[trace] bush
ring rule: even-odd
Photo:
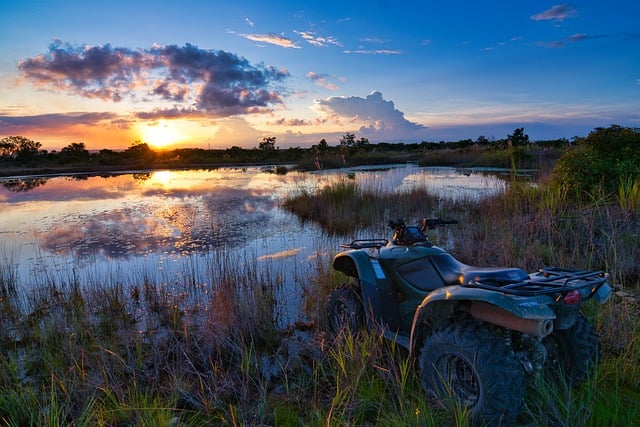
[[[577,194],[592,193],[599,188],[607,194],[614,194],[623,181],[640,179],[640,134],[637,129],[613,125],[607,128],[597,128],[586,137],[578,141],[575,147],[564,154],[559,160],[553,172],[553,184]]]

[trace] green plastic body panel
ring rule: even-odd
[[[519,317],[538,320],[547,319],[555,319],[556,316],[550,305],[554,303],[552,298],[544,295],[523,297],[504,294],[498,292],[482,289],[459,286],[448,286],[448,287],[437,289],[431,292],[422,302],[417,308],[416,313],[417,313],[430,304],[440,301],[481,301],[489,303],[507,311]]]
[[[398,303],[396,294],[392,287],[392,283],[382,268],[378,260],[362,250],[351,250],[340,253],[334,258],[333,265],[335,269],[348,275],[359,279],[367,320],[371,327],[374,324],[384,325],[393,330],[397,330],[400,326],[400,319],[398,311]]]
[[[421,342],[425,331],[419,329],[424,322],[435,328],[444,323],[459,303],[466,303],[470,301],[482,301],[493,305],[511,313],[518,317],[535,320],[555,319],[556,315],[551,307],[554,301],[548,296],[522,297],[502,294],[497,292],[455,285],[434,290],[418,305],[413,318],[409,335],[410,339],[407,347],[411,352],[415,350],[417,343]]]

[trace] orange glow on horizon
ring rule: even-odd
[[[139,124],[138,129],[142,142],[149,144],[150,147],[160,149],[169,148],[187,139],[181,128],[179,123],[166,121],[159,121],[158,123],[152,124]]]

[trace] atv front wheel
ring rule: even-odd
[[[548,376],[552,377],[563,374],[570,385],[580,384],[586,380],[595,366],[599,355],[600,343],[599,338],[590,322],[583,315],[579,315],[571,328],[563,330],[556,330],[549,336],[545,338],[543,342],[547,348],[548,354],[548,359],[545,371]]]
[[[520,412],[525,392],[524,381],[524,373],[513,351],[507,344],[496,328],[473,320],[449,325],[435,331],[425,339],[420,356],[420,369],[422,385],[429,396],[437,398],[441,402],[451,401],[467,409],[473,422],[482,425],[511,425]]]
[[[352,284],[341,286],[332,291],[329,297],[326,307],[326,313],[327,327],[330,332],[336,335],[345,330],[354,334],[363,329],[365,324],[365,316],[364,307],[360,293],[359,286]]]

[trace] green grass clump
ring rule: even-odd
[[[320,188],[315,191],[303,190],[284,201],[283,207],[290,212],[294,213],[303,221],[312,221],[318,223],[327,233],[332,234],[344,235],[382,224],[386,224],[390,219],[418,217],[427,213],[437,213],[443,210],[443,206],[449,204],[422,188],[415,188],[405,192],[393,193],[365,191],[353,180],[344,179]],[[466,206],[467,202],[458,200],[459,205]]]

